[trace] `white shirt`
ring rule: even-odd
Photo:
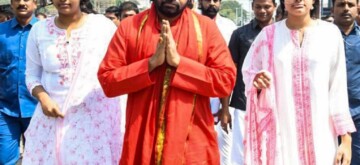
[[[227,18],[222,16],[219,14],[216,15],[215,19],[217,26],[219,29],[227,44],[227,46],[229,42],[232,34],[233,32],[237,27],[233,21]]]

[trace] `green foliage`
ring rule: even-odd
[[[230,19],[234,21],[235,23],[236,21],[236,8],[240,8],[242,6],[237,2],[239,1],[222,1],[221,4],[220,15],[221,15]]]
[[[123,0],[115,0],[115,2],[116,6],[120,6],[121,3],[125,1]]]
[[[234,1],[230,0],[232,1],[222,1],[221,4],[220,15],[221,15],[230,19],[234,21],[237,25],[241,25],[244,21],[242,20],[245,20],[250,19],[246,17],[248,17],[248,12],[242,8],[242,6],[238,1]]]

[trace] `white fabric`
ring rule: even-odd
[[[105,97],[97,78],[97,71],[100,63],[105,54],[109,42],[116,29],[115,25],[102,15],[95,15],[91,14],[87,16],[84,24],[79,28],[72,31],[70,39],[66,39],[65,30],[57,28],[54,23],[54,17],[41,21],[34,25],[29,35],[27,46],[27,59],[26,82],[30,92],[36,85],[42,85],[48,93],[51,98],[59,105],[60,109],[65,115],[64,119],[48,117],[44,115],[40,105],[38,105],[28,128],[25,133],[26,141],[24,155],[22,163],[25,165],[32,164],[56,164],[60,165],[77,164],[96,164],[113,165],[118,164],[121,150],[120,137],[120,115],[119,98],[110,99]]]
[[[121,150],[120,155],[122,155],[123,142],[124,140],[125,131],[126,115],[126,108],[128,95],[126,94],[120,96],[120,106],[121,114],[120,129],[121,133],[120,134],[120,143],[121,147],[120,148]]]
[[[231,121],[233,128],[231,129],[230,130],[230,125],[226,125],[228,126],[227,131],[228,129],[228,133],[227,133],[222,129],[221,124],[219,121],[215,126],[215,131],[217,132],[218,138],[218,142],[220,154],[220,164],[223,165],[231,165],[231,157],[233,140],[234,121],[234,120]],[[235,108],[229,107],[229,112],[232,117],[233,117],[235,112],[233,111],[238,111],[233,109]],[[237,126],[235,126],[236,128],[237,130]]]
[[[229,107],[229,111],[232,118],[232,128],[231,130],[228,124],[228,133],[226,133],[221,127],[221,123],[219,122],[216,126],[215,124],[215,129],[218,134],[218,141],[220,153],[220,164],[223,165],[243,165],[244,163],[244,149],[243,140],[245,128],[244,127],[245,115],[245,111],[243,110],[235,109],[231,107]]]
[[[210,98],[210,102],[211,110],[212,114],[217,114],[219,110],[221,107],[221,103],[219,98],[217,97],[212,97]]]
[[[216,24],[225,40],[227,44],[228,45],[232,34],[234,30],[236,30],[237,27],[233,21],[229,19],[218,14],[215,18],[215,20]]]
[[[229,127],[228,130],[228,134],[221,128],[220,121],[215,128],[218,134],[218,138],[220,154],[220,159],[221,165],[227,165],[231,164],[231,155],[233,136],[232,131]],[[235,29],[237,28],[234,22],[227,18],[223,17],[218,14],[215,18],[215,21],[219,29],[227,44],[229,43],[232,34]],[[212,97],[211,99],[210,97],[210,102],[212,114],[216,114],[219,110],[221,107],[220,99],[216,97]],[[229,110],[232,117],[233,115],[234,109],[230,107],[229,106]],[[218,121],[218,118],[214,119]]]
[[[343,121],[351,120],[348,107],[346,82],[345,57],[342,37],[337,27],[332,24],[323,21],[317,20],[315,24],[305,30],[304,37],[301,48],[292,41],[297,40],[298,32],[288,29],[285,23],[286,19],[275,24],[275,37],[273,43],[275,88],[277,109],[276,115],[279,122],[280,138],[277,147],[276,165],[301,165],[298,143],[298,138],[296,120],[296,110],[294,104],[295,98],[293,94],[293,71],[294,67],[292,63],[294,52],[305,52],[309,60],[309,66],[308,74],[310,87],[311,120],[312,124],[312,128],[300,128],[303,129],[312,129],[313,135],[316,164],[329,165],[333,165],[337,146],[337,133],[334,128],[340,123],[334,120],[334,116],[339,115],[344,116]],[[259,46],[266,40],[265,27],[255,40],[246,57],[242,68],[246,90],[246,94],[251,89],[254,76],[264,68],[268,68],[268,61],[262,61],[268,59],[269,52],[267,46]],[[348,128],[344,129],[350,132],[353,131],[350,124]],[[246,160],[247,164],[251,164],[251,160]]]
[[[230,147],[233,142],[232,135],[233,137],[232,129],[231,131],[229,124],[228,127],[228,133],[227,133],[222,129],[220,121],[215,127],[218,137],[218,142],[220,154],[220,164],[223,165],[229,165],[231,161],[230,159],[231,153],[231,147]]]
[[[245,129],[245,110],[235,109],[233,114],[232,117],[232,137],[233,139],[231,147],[231,163],[228,165],[243,165],[244,163],[244,144],[243,144]]]

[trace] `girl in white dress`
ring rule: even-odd
[[[88,0],[53,0],[53,4],[58,11],[58,16],[49,18],[34,25],[29,35],[27,46],[26,81],[29,91],[38,99],[39,103],[29,126],[25,134],[26,142],[22,164],[51,164],[64,165],[79,164],[83,165],[89,164],[113,165],[118,164],[120,157],[120,113],[119,100],[106,98],[97,79],[97,73],[98,67],[107,49],[108,44],[116,28],[112,22],[102,15],[84,13],[80,9],[80,5],[85,4]]]

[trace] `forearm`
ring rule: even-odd
[[[351,144],[352,140],[351,134],[349,133],[345,133],[347,134],[341,135],[341,143],[346,143]]]
[[[235,71],[235,67],[231,61],[225,62],[219,66],[207,66],[189,58],[185,57],[181,57],[180,63],[175,72],[174,77],[172,81],[172,86],[198,94],[205,96],[214,97],[224,97],[229,96],[235,84],[236,75]]]
[[[35,89],[32,90],[32,94],[39,102],[43,102],[45,99],[49,98],[49,96],[45,89],[44,90],[43,86],[40,85],[33,88]]]
[[[225,97],[221,98],[220,97],[221,106],[222,104],[222,109],[228,111],[229,104],[230,96]]]
[[[98,76],[99,81],[103,89],[106,96],[109,97],[115,97],[124,94],[138,91],[147,87],[155,83],[151,79],[149,68],[150,70],[151,68],[149,65],[149,59],[145,59],[126,65],[111,65],[106,61],[101,64],[99,69]]]

